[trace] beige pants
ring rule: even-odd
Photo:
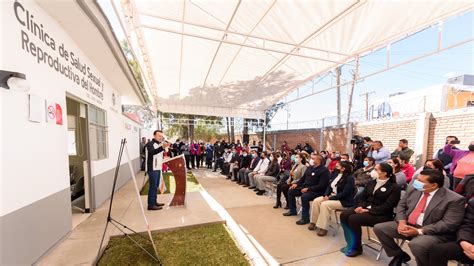
[[[323,197],[319,197],[314,199],[312,203],[311,214],[310,219],[311,223],[315,223],[317,227],[328,231],[328,226],[331,215],[333,211],[338,209],[343,210],[348,209],[342,206],[340,200],[331,200],[323,201]]]

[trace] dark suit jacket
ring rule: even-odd
[[[330,176],[328,169],[322,165],[316,167],[312,166],[307,168],[303,176],[298,180],[297,185],[298,188],[309,188],[309,191],[313,192],[320,195],[323,195],[328,185],[329,180]]]
[[[471,198],[468,202],[468,206],[466,207],[466,211],[464,219],[460,228],[458,232],[458,242],[465,241],[470,242],[468,243],[474,244],[474,198]]]
[[[369,206],[371,206],[369,213],[373,215],[387,216],[393,218],[394,213],[394,209],[397,205],[400,199],[401,189],[396,183],[395,181],[387,181],[384,185],[374,192],[376,180],[372,180],[367,183],[366,187],[360,195],[358,199],[357,207],[361,207],[366,208]]]
[[[325,193],[324,195],[329,197],[330,200],[339,200],[344,207],[353,207],[355,204],[355,200],[354,198],[356,189],[355,186],[355,181],[352,175],[343,176],[336,185],[337,190],[337,194],[330,197],[332,190],[331,184],[338,175],[337,174],[333,174],[330,179]]]
[[[251,163],[249,169],[251,170],[255,169],[255,168],[258,164],[259,160],[260,162],[260,158],[258,155],[254,161],[253,158],[250,160],[253,160],[253,163]]]
[[[425,210],[422,229],[424,234],[429,235],[452,235],[456,232],[463,220],[465,209],[465,198],[443,187],[438,190],[430,201]],[[410,186],[405,195],[398,205],[397,212],[396,221],[407,220],[409,216],[413,211],[423,193]]]

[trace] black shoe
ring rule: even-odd
[[[243,187],[250,187],[250,185],[246,184],[244,184]]]
[[[255,186],[250,186],[249,189],[255,189],[257,187]]]
[[[211,171],[214,172],[218,172],[215,170]],[[190,170],[189,168],[188,170]]]
[[[281,202],[277,202],[273,207],[275,209],[277,209],[281,207],[282,206]]]
[[[285,213],[283,213],[283,216],[295,216],[298,214],[294,213],[291,213],[293,212],[289,211]]]
[[[227,180],[232,179],[230,177],[226,177]]]
[[[158,203],[157,201],[156,206],[161,207],[166,205],[163,203]]]
[[[264,194],[265,192],[265,190],[259,190],[256,194],[260,196]]]
[[[396,256],[390,261],[389,266],[400,266],[404,263],[406,263],[411,260],[411,257],[405,252],[404,252],[401,254]]]
[[[151,210],[160,210],[164,207],[159,206],[161,207],[157,206],[150,206],[146,209]]]
[[[297,221],[296,224],[299,225],[304,225],[309,223],[309,221],[304,219],[301,219]]]
[[[345,254],[348,257],[355,257],[361,255],[362,255],[363,251],[362,252],[362,248],[361,248],[357,250],[350,250],[348,249]]]
[[[239,182],[236,180],[230,180],[233,182]]]
[[[261,190],[257,188],[256,188],[252,189],[257,192]]]

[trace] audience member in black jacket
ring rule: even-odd
[[[252,157],[244,150],[241,155],[238,160],[238,167],[234,167],[233,170],[233,176],[232,181],[234,182],[238,182],[240,181],[239,176],[239,172],[241,169],[245,169],[249,167],[252,159]]]
[[[263,195],[265,192],[265,182],[276,182],[277,180],[277,176],[279,175],[280,171],[280,166],[278,162],[278,157],[277,153],[274,152],[270,157],[271,162],[267,170],[264,175],[258,175],[255,177],[256,181],[257,188],[255,190],[258,196],[259,195]]]
[[[378,178],[367,183],[365,190],[361,194],[358,198],[356,208],[349,209],[343,212],[340,217],[347,246],[340,250],[347,256],[354,257],[362,254],[362,244],[361,240],[362,230],[361,226],[373,226],[378,223],[394,220],[394,209],[397,205],[400,199],[401,189],[396,182],[396,178],[393,172],[393,168],[388,163],[381,163],[376,165],[375,169],[378,174]]]
[[[457,241],[442,243],[433,246],[429,251],[429,265],[434,266],[444,266],[448,264],[448,260],[457,260],[464,264],[474,265],[474,198],[471,198],[468,202],[464,219],[457,233]]]
[[[251,150],[250,154],[251,160],[249,164],[249,167],[245,168],[241,168],[239,171],[239,180],[238,184],[240,184],[246,187],[250,186],[249,185],[249,176],[248,176],[258,164],[260,160],[260,157],[257,151],[255,150]]]
[[[290,210],[282,215],[287,216],[292,216],[297,215],[296,206],[296,197],[301,196],[302,212],[302,216],[300,220],[296,222],[299,226],[310,223],[309,210],[310,207],[309,202],[318,197],[323,195],[327,188],[330,176],[328,169],[320,163],[324,160],[321,155],[312,153],[311,155],[310,166],[296,184],[292,184],[288,192],[289,206]]]
[[[313,230],[318,229],[317,236],[324,236],[327,234],[329,223],[332,211],[337,210],[342,210],[355,206],[355,201],[354,197],[356,191],[354,178],[351,175],[353,169],[351,163],[345,161],[341,161],[336,164],[334,172],[329,182],[329,184],[324,195],[313,200],[312,207],[311,218],[310,216],[311,223],[308,229],[312,231]]]

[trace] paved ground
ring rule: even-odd
[[[282,217],[283,209],[272,209],[275,198],[266,196],[258,196],[253,192],[225,179],[222,175],[206,170],[193,170],[194,174],[202,186],[203,192],[188,192],[187,208],[174,208],[153,212],[147,211],[146,215],[150,223],[151,230],[167,229],[206,223],[221,222],[226,218],[231,230],[240,229],[244,231],[236,234],[238,241],[244,236],[246,242],[263,257],[273,259],[279,264],[294,265],[388,265],[389,259],[383,254],[380,261],[375,260],[376,252],[368,248],[364,248],[364,254],[356,258],[348,258],[338,251],[344,244],[342,233],[342,228],[335,237],[331,233],[324,237],[318,237],[315,232],[308,231],[306,226],[299,226],[294,223],[299,217]],[[107,201],[85,221],[77,227],[61,242],[39,261],[38,265],[91,265],[95,259],[106,219],[108,203]],[[140,211],[133,184],[129,182],[117,192],[112,213],[114,218],[137,231],[145,231],[146,228]],[[172,195],[159,195],[159,202],[170,202]],[[120,233],[114,228],[110,227],[108,236]],[[138,184],[142,184],[143,174],[138,176]],[[146,196],[142,196],[141,200],[146,206]],[[213,199],[209,199],[209,194]],[[221,206],[216,207],[216,203]]]
[[[387,265],[389,260],[384,254],[379,262],[375,260],[377,252],[365,247],[363,255],[355,258],[348,258],[338,251],[345,244],[341,229],[335,237],[330,233],[325,237],[318,237],[315,232],[308,231],[306,226],[299,226],[295,224],[299,217],[282,217],[283,209],[273,209],[275,197],[258,196],[252,191],[227,180],[220,174],[202,170],[193,172],[205,190],[221,204],[238,224],[243,228],[279,263],[293,265]]]
[[[90,265],[95,261],[106,220],[109,203],[107,200],[101,207],[96,210],[89,218],[78,226],[62,241],[52,248],[50,252],[44,256],[37,264],[42,265]],[[187,204],[186,208],[168,208],[164,210],[156,211],[145,211],[151,230],[164,230],[178,227],[217,222],[222,222],[222,220],[216,212],[211,209],[199,192],[190,192],[187,196]],[[133,182],[130,181],[117,192],[114,200],[112,212],[112,217],[122,223],[139,232],[146,231],[145,223],[139,207]],[[172,194],[158,195],[159,202],[171,202]],[[108,229],[107,240],[110,235],[121,233],[111,225]],[[142,173],[137,176],[138,184],[142,184],[143,175]],[[145,208],[146,206],[146,196],[140,196]]]

